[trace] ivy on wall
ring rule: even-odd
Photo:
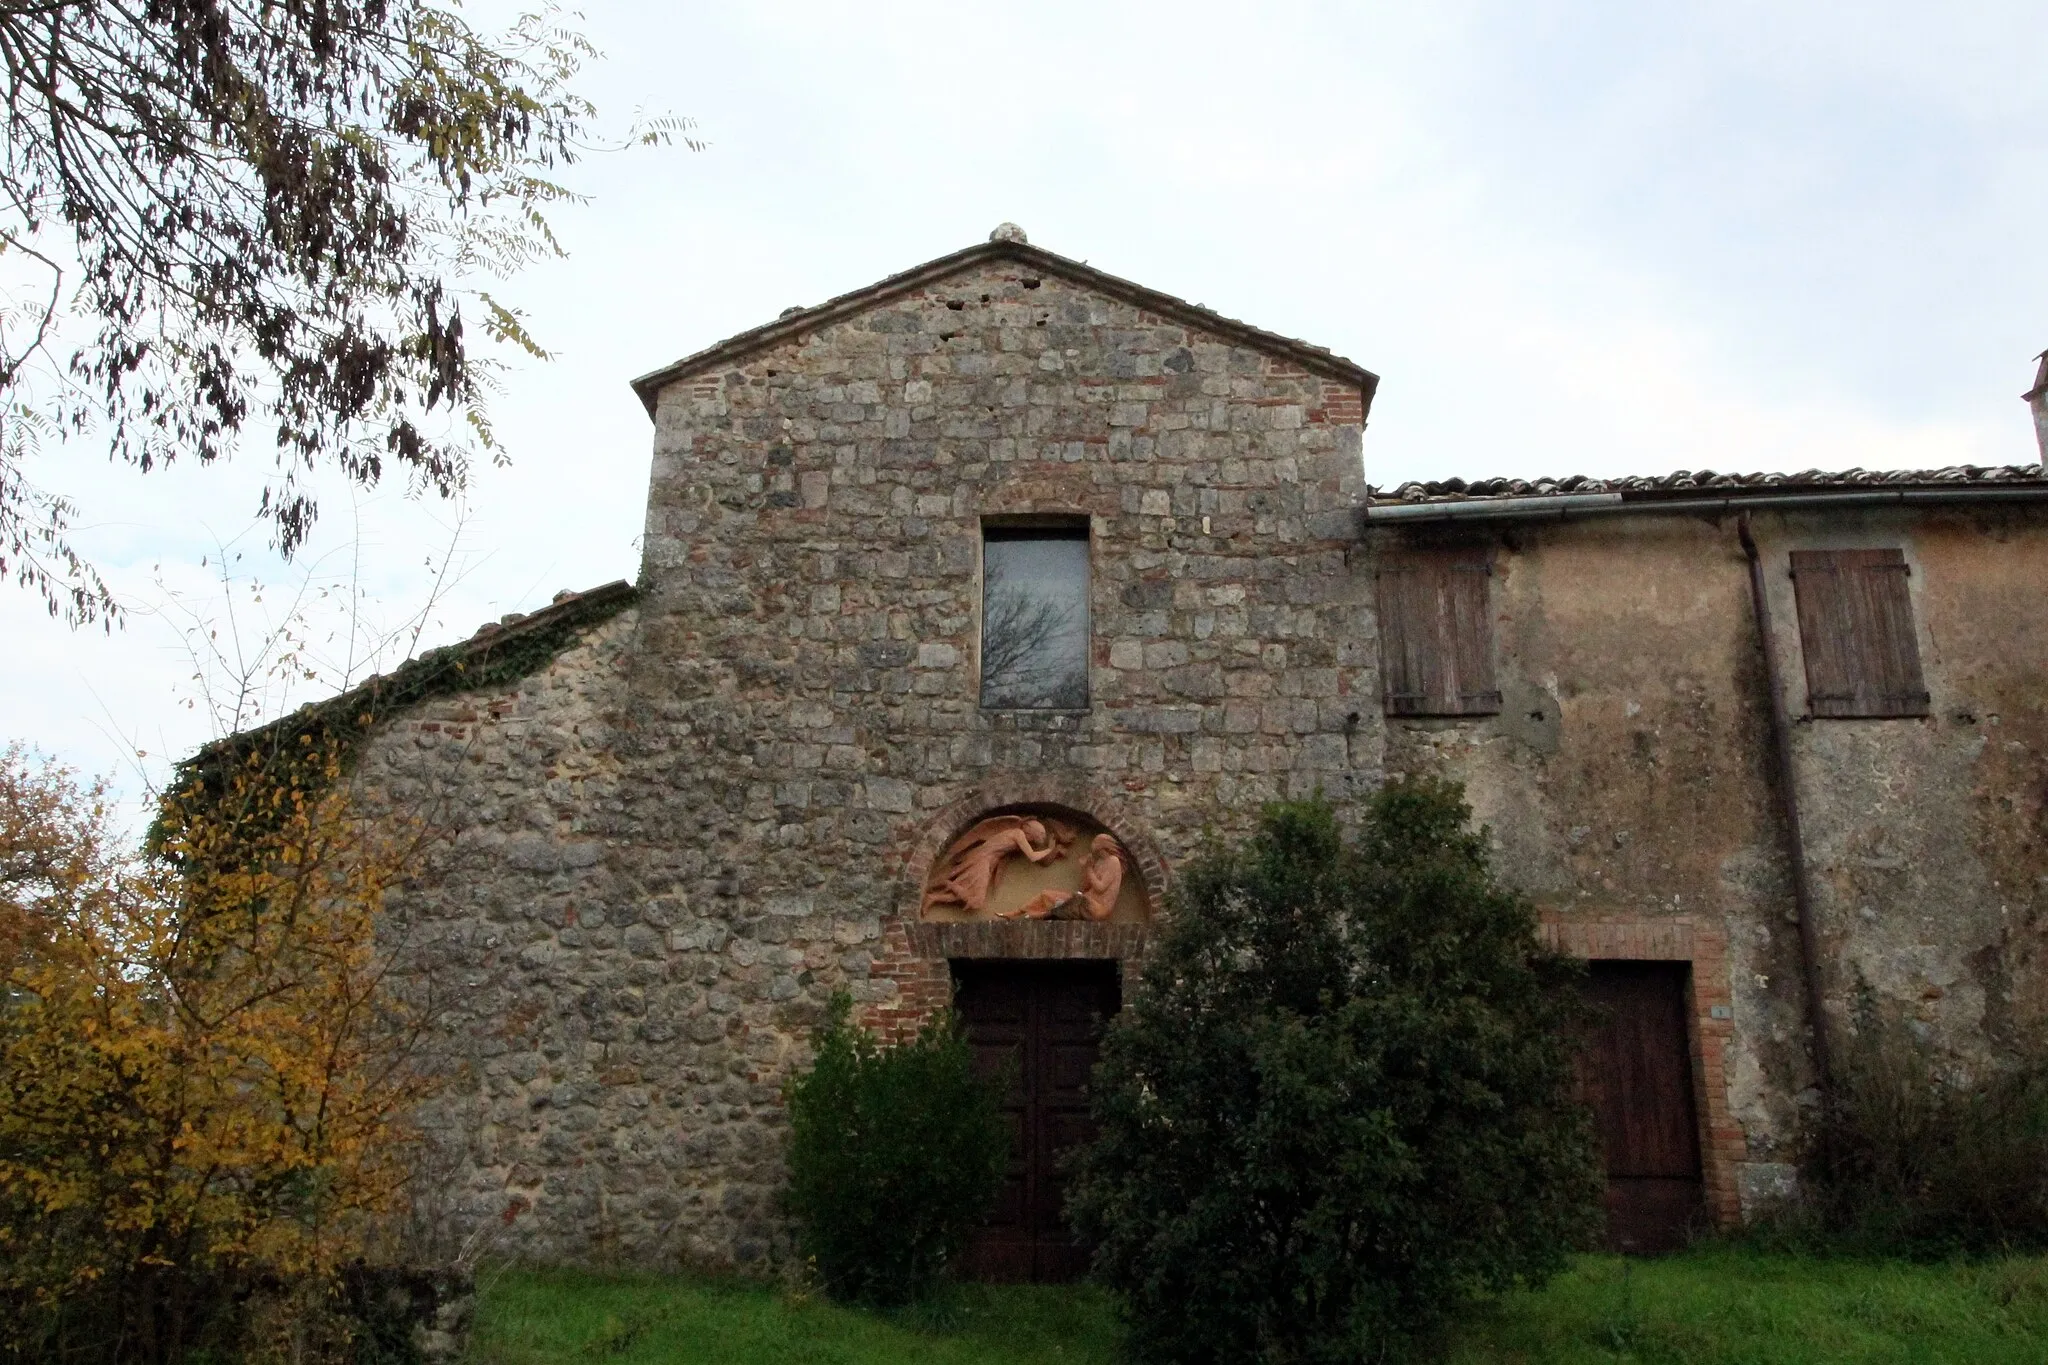
[[[352,767],[365,741],[380,722],[429,699],[512,684],[542,669],[591,630],[639,600],[640,590],[623,580],[575,596],[470,639],[427,652],[393,670],[323,702],[309,704],[270,723],[208,744],[176,767],[168,792],[188,799],[220,796],[228,789],[230,773],[252,767],[266,768],[279,790],[303,791],[321,787]],[[161,812],[149,835],[154,846],[164,832]]]

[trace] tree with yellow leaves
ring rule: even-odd
[[[404,1118],[430,1085],[414,1054],[425,1020],[389,987],[403,947],[377,919],[385,892],[415,864],[423,833],[352,813],[339,751],[310,740],[228,754],[165,798],[145,852],[124,852],[103,790],[14,746],[0,752],[0,1358],[170,1362],[203,1347],[234,1355],[251,1348],[252,1303],[317,1303],[404,1201],[413,1137]],[[318,1313],[274,1314],[302,1333]]]

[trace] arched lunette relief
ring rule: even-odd
[[[1131,854],[1118,837],[1093,818],[1076,811],[1039,809],[989,814],[967,826],[932,862],[920,895],[918,918],[927,922],[961,922],[986,919],[1045,919],[1144,924],[1150,917],[1149,900]]]

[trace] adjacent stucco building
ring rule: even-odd
[[[543,660],[516,679],[417,703],[380,720],[361,761],[366,792],[430,812],[452,835],[395,910],[424,964],[457,986],[441,1032],[457,1079],[431,1115],[458,1224],[502,1226],[506,1249],[534,1257],[751,1263],[777,1246],[781,1085],[830,993],[847,988],[873,1026],[902,1032],[972,980],[988,1037],[1047,1052],[1044,1087],[1017,1100],[1051,1145],[1077,1081],[1059,1072],[1063,1000],[1113,1001],[1183,860],[1209,835],[1242,833],[1266,800],[1321,792],[1340,803],[1402,771],[1456,776],[1557,942],[1616,966],[1616,997],[1671,1011],[1672,1054],[1646,1061],[1680,1132],[1633,1178],[1678,1216],[1726,1220],[1784,1185],[1814,1076],[1805,963],[1836,1014],[1861,982],[1967,1064],[1995,1065],[2048,1011],[2038,951],[2048,610],[2048,486],[2033,468],[1894,475],[1370,487],[1362,436],[1377,380],[1357,365],[1031,247],[1007,227],[985,243],[747,333],[635,382],[655,429],[641,580],[574,595],[452,648],[479,659],[537,640]],[[1022,1151],[1013,1244],[988,1263],[997,1273],[1033,1275],[1031,1220],[1053,1178]],[[1785,715],[1775,725],[1741,524],[1755,546]],[[1031,857],[990,854],[980,891],[933,891],[998,830]],[[1805,958],[1788,816],[1804,827]],[[1036,893],[1050,917],[1001,919]],[[1092,913],[1076,889],[1109,886]]]
[[[2048,862],[2039,837],[2047,780],[2048,610],[2035,586],[2048,571],[2048,492],[2034,467],[1913,473],[1412,484],[1374,498],[1366,522],[1383,568],[1403,559],[1485,565],[1489,601],[1480,645],[1498,695],[1467,713],[1388,718],[1386,768],[1456,777],[1495,836],[1502,868],[1535,897],[1557,942],[1592,959],[1668,959],[1688,964],[1687,1019],[1707,1201],[1723,1218],[1787,1186],[1805,1109],[1818,1099],[1796,872],[1803,868],[1811,962],[1831,1033],[1840,1036],[1862,991],[1966,1066],[1992,1065],[2038,1037],[2047,1007],[2040,951]],[[1776,725],[1757,607],[1760,598],[1779,675]]]

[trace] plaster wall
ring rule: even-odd
[[[1747,1199],[1781,1188],[1814,1092],[1785,842],[1773,784],[1767,694],[1744,557],[1731,520],[1631,516],[1495,532],[1494,609],[1503,712],[1491,718],[1389,721],[1388,771],[1430,771],[1464,780],[1478,817],[1491,825],[1503,869],[1533,895],[1570,942],[1572,925],[1708,923],[1725,937],[1725,963],[1694,963],[1724,974],[1732,1018],[1713,1096],[1734,1121],[1717,1137]],[[2043,790],[2042,670],[2048,650],[2048,617],[2035,587],[2048,569],[2048,531],[2025,513],[1896,512],[1755,517],[1788,707],[1808,863],[1817,893],[1825,988],[1837,1029],[1845,1028],[1859,983],[1965,1066],[1991,1065],[2020,1043],[2048,1006],[2039,958],[2039,899],[2048,861],[2038,834]],[[1933,714],[1926,719],[1809,719],[1789,550],[1903,546]]]
[[[1902,720],[1803,720],[1794,726],[1794,747],[1831,995],[1844,1002],[1862,981],[1965,1067],[1982,1067],[2039,1038],[2047,1003],[2039,947],[2048,860],[2040,823],[2048,773],[2048,609],[2039,587],[2048,573],[2048,529],[2023,512],[1948,512],[1833,520],[1787,519],[1763,538],[1776,619],[1792,622],[1793,601],[1783,559],[1787,549],[1902,545],[1930,703],[1928,717]],[[1796,626],[1785,627],[1788,706],[1804,714],[1804,682]]]

